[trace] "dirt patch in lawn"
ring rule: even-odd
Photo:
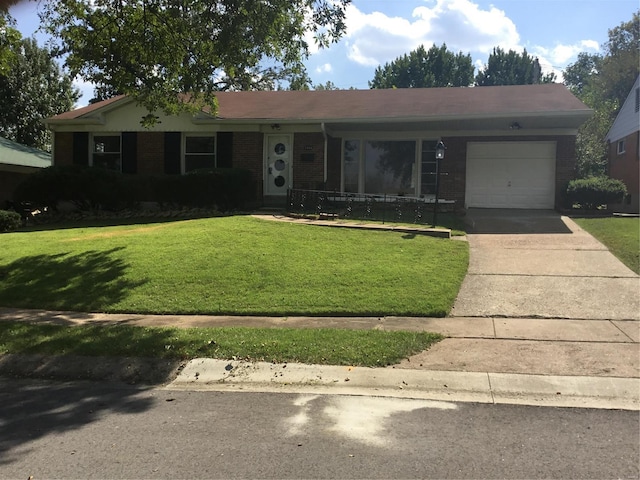
[[[101,238],[108,238],[119,237],[134,234],[157,230],[165,227],[168,225],[155,225],[153,226],[148,226],[135,228],[131,229],[121,230],[99,233],[91,235],[72,238],[65,240],[71,242],[76,241],[91,240]]]

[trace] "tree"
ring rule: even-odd
[[[50,150],[50,136],[41,120],[72,109],[79,96],[78,90],[72,87],[72,82],[69,76],[61,73],[59,65],[52,59],[49,50],[39,47],[34,39],[23,39],[13,50],[7,71],[0,78],[0,135],[21,144],[46,150]]]
[[[14,57],[15,50],[21,39],[21,35],[19,31],[12,26],[14,23],[13,19],[6,14],[0,9],[0,75],[6,73],[12,58]]]
[[[318,84],[313,86],[313,90],[340,90],[332,81],[328,81],[324,84]]]
[[[464,55],[460,52],[455,54],[447,49],[446,43],[440,47],[432,46],[428,51],[422,46],[411,52],[397,58],[393,61],[376,68],[373,80],[368,83],[371,89],[397,88],[452,87],[468,86],[472,84],[474,68],[470,54]]]
[[[507,52],[497,46],[489,56],[487,65],[479,71],[475,78],[475,86],[517,85],[521,85],[545,83],[552,83],[556,78],[555,74],[551,73],[543,76],[538,59],[530,56],[525,49],[522,54],[518,53],[512,49]]]
[[[607,152],[604,139],[640,72],[638,57],[640,50],[640,12],[635,12],[630,22],[622,22],[619,26],[608,31],[609,37],[602,54],[580,53],[576,62],[568,66],[563,73],[565,85],[582,101],[595,111],[592,117],[581,126],[578,132],[576,148],[577,152],[577,177],[582,178],[606,174]]]
[[[289,76],[304,73],[303,61],[309,54],[307,34],[311,33],[322,48],[339,39],[345,30],[345,9],[350,0],[184,0],[48,0],[41,14],[41,22],[44,28],[55,40],[57,54],[64,55],[72,76],[79,75],[86,80],[132,97],[151,113],[161,110],[167,114],[198,111],[205,103],[215,108],[215,92],[222,90],[247,90],[273,87],[283,74]]]

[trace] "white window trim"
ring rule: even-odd
[[[214,168],[217,168],[217,162],[218,158],[217,151],[218,143],[217,136],[215,132],[183,132],[181,140],[181,174],[186,174],[186,154],[187,156],[186,147],[187,137],[214,137]],[[193,155],[198,155],[196,154],[190,154]]]
[[[622,140],[618,140],[616,148],[617,154],[617,155],[621,155],[625,153],[626,151],[626,143],[625,139],[620,139]]]
[[[91,132],[90,136],[89,149],[89,166],[94,167],[94,154],[98,152],[95,151],[95,137],[118,137],[120,140],[119,144],[120,146],[119,152],[105,152],[108,153],[119,153],[120,157],[120,169],[118,170],[121,174],[122,170],[122,136],[121,132]]]

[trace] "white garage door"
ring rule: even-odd
[[[555,194],[555,168],[556,142],[470,142],[467,147],[466,186],[465,198],[467,207],[490,208],[513,208],[550,209],[554,208]]]

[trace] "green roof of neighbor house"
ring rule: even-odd
[[[51,154],[43,151],[14,142],[3,137],[0,137],[0,164],[37,168],[45,168],[52,165]]]

